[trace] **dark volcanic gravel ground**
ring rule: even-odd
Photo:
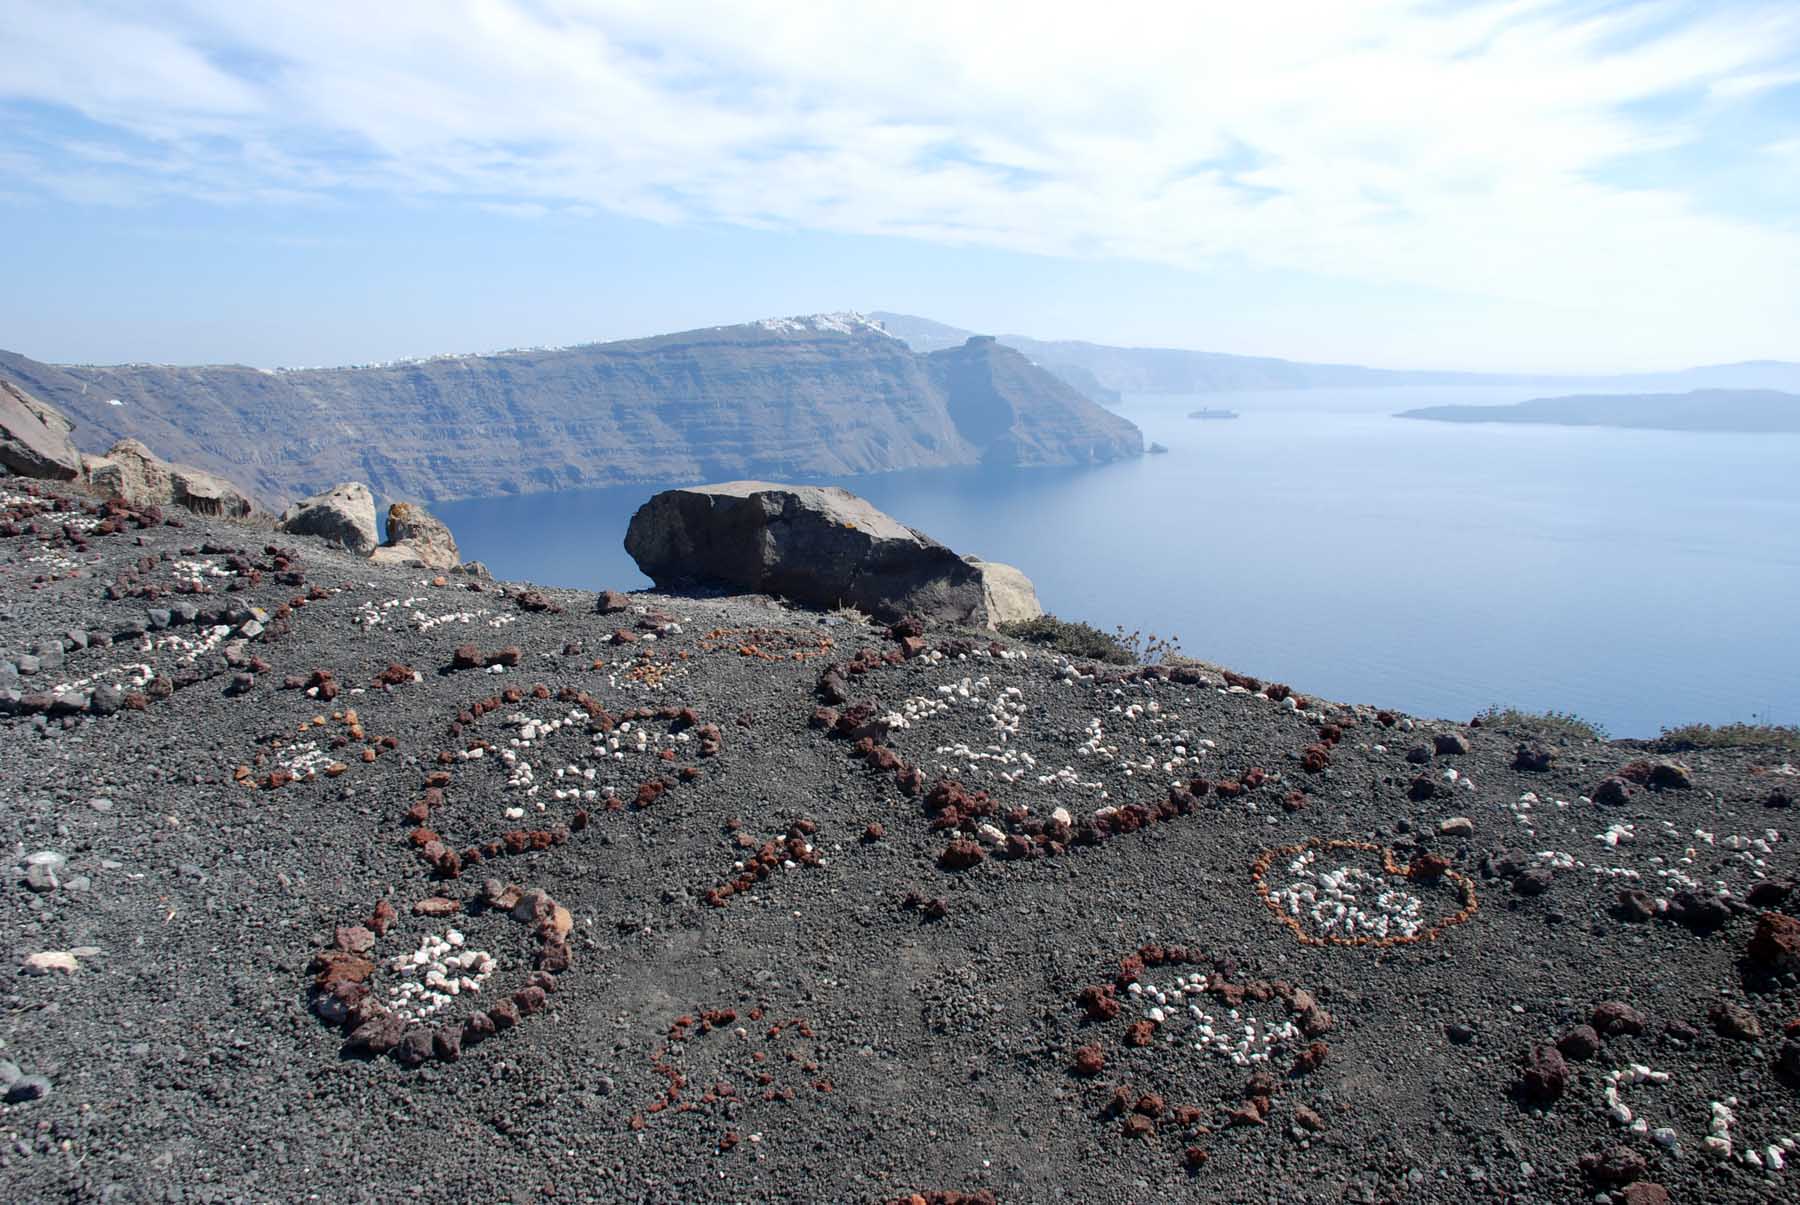
[[[8,1199],[536,1199],[869,1201],[987,1190],[998,1200],[1633,1200],[1794,1200],[1800,1173],[1749,1163],[1800,1138],[1800,1091],[1777,1069],[1800,996],[1778,940],[1751,943],[1761,909],[1795,872],[1792,767],[1746,752],[1698,752],[1607,806],[1587,797],[1627,762],[1663,760],[1621,743],[1554,746],[1548,771],[1513,769],[1517,735],[1229,689],[1211,668],[1172,679],[1078,672],[1058,657],[927,630],[923,656],[843,674],[842,736],[813,725],[821,670],[903,649],[886,631],[753,598],[631,597],[624,612],[597,615],[593,596],[377,568],[303,541],[279,562],[263,532],[201,521],[94,532],[101,515],[44,512],[7,479],[0,495],[0,816],[8,865],[0,906],[9,958],[0,1035],[0,1195]],[[431,1031],[463,1040],[457,1061],[345,1052],[345,1029],[315,1014],[316,957],[339,942],[360,951],[378,900],[398,914],[370,955],[336,957],[362,1021],[410,980],[392,961],[453,929],[493,967],[407,1036],[397,1023],[375,1044],[432,1055]],[[1547,1104],[1520,1089],[1523,1061],[1614,1001],[1597,1054],[1567,1061],[1567,1090]],[[1317,838],[1367,843],[1267,857],[1266,888],[1309,887],[1327,911],[1278,922],[1251,879],[1260,854]],[[1416,943],[1321,946],[1341,901],[1361,931]],[[462,644],[520,653],[510,668],[451,670]],[[1704,1149],[1715,1101],[1731,1109],[1730,1154]],[[1626,1071],[1617,1096],[1645,1132],[1608,1117],[1607,1073]],[[329,670],[336,699],[283,684]],[[464,1024],[477,1008],[504,1017],[487,1040]],[[57,651],[74,632],[112,635],[110,645]],[[1620,915],[1627,890],[1642,891],[1647,920]],[[1406,760],[1440,736],[1470,747]],[[439,895],[455,915],[415,915],[414,904]]]

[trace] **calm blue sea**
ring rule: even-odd
[[[1576,712],[1622,736],[1651,736],[1661,727],[1695,720],[1800,723],[1800,437],[1424,423],[1389,416],[1414,405],[1519,401],[1534,394],[1518,389],[1374,389],[1131,397],[1119,408],[1170,453],[1095,469],[1012,472],[950,470],[834,480],[958,550],[1019,565],[1036,583],[1045,608],[1065,617],[1178,637],[1183,652],[1328,697],[1462,719],[1492,703]],[[438,505],[467,558],[484,560],[498,576],[566,586],[636,588],[648,585],[621,547],[629,515],[657,487],[644,486]],[[1201,405],[1240,411],[1237,421],[1195,421],[1184,416]]]

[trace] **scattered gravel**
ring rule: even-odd
[[[1763,1201],[1793,1199],[1800,1128],[1800,923],[1780,917],[1799,869],[1785,811],[1800,771],[1766,754],[1711,749],[1672,760],[1630,743],[1582,743],[1335,704],[1201,666],[1121,671],[953,631],[898,632],[746,597],[592,596],[370,565],[308,541],[223,524],[86,510],[74,495],[14,489],[0,507],[0,907],[10,946],[0,1047],[0,1188],[7,1199],[270,1199],[938,1200]]]

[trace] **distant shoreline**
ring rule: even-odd
[[[1725,433],[1800,434],[1800,395],[1772,390],[1741,390],[1711,389],[1672,394],[1583,395],[1537,399],[1513,404],[1484,406],[1452,405],[1419,408],[1396,413],[1394,417],[1442,422],[1549,425],[1553,426]]]

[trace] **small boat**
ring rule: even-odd
[[[1235,419],[1239,417],[1238,412],[1227,409],[1218,409],[1202,408],[1191,412],[1188,416],[1190,419],[1213,420]]]

